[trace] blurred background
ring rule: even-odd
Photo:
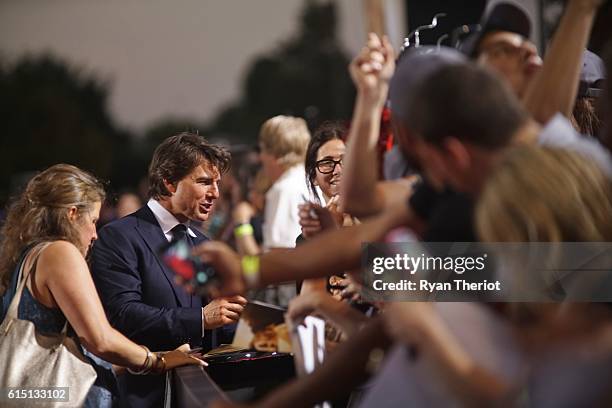
[[[397,49],[408,32],[418,26],[428,24],[435,13],[446,12],[437,29],[422,34],[420,42],[431,44],[460,25],[477,23],[485,7],[495,1],[413,0],[179,0],[170,2],[161,0],[1,0],[0,9],[0,209],[33,172],[59,162],[73,163],[108,181],[111,193],[130,190],[143,192],[143,181],[153,149],[162,139],[183,130],[196,130],[213,142],[229,144],[237,159],[255,145],[259,127],[264,120],[279,113],[305,117],[312,129],[325,120],[350,120],[354,91],[346,66],[362,45],[368,31],[386,32]],[[563,1],[549,0],[516,0],[528,10],[534,22],[534,40],[543,49],[561,13]],[[598,31],[597,24],[593,36],[595,50],[599,46]]]

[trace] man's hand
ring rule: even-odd
[[[228,324],[237,322],[247,302],[245,298],[241,296],[235,296],[231,297],[214,299],[203,308],[204,326],[207,329],[214,329]]]
[[[369,33],[367,45],[363,48],[349,66],[349,71],[355,85],[359,93],[374,100],[381,105],[384,104],[387,92],[388,84],[392,76],[395,69],[395,57],[393,49],[387,37],[383,36],[382,41],[375,33]]]
[[[193,249],[193,254],[200,257],[202,261],[209,264],[214,268],[220,279],[219,285],[215,288],[210,288],[210,294],[214,297],[227,296],[243,294],[246,290],[246,285],[242,273],[240,256],[226,244],[218,241],[209,241],[199,245]]]

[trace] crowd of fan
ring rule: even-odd
[[[603,54],[604,60],[585,49],[599,0],[570,0],[543,61],[529,39],[531,27],[528,17],[518,6],[500,3],[483,18],[481,29],[463,41],[459,49],[426,46],[406,49],[397,55],[386,38],[370,34],[366,44],[348,67],[358,93],[351,122],[327,121],[310,134],[304,119],[287,116],[275,116],[264,123],[259,134],[258,158],[249,153],[242,156],[246,166],[235,165],[212,195],[216,207],[202,228],[213,240],[198,244],[193,252],[215,269],[220,281],[211,294],[232,299],[254,298],[288,307],[287,318],[294,323],[314,313],[329,324],[327,360],[310,375],[293,380],[252,405],[264,407],[312,406],[327,401],[354,406],[443,406],[452,405],[595,406],[612,404],[612,322],[607,303],[370,302],[361,295],[362,242],[424,241],[428,242],[612,242],[612,89],[604,77],[612,68],[612,43]],[[51,237],[67,237],[80,249],[53,247],[39,259],[51,265],[35,279],[69,279],[69,267],[88,271],[84,258],[95,231],[77,233],[63,226],[58,214],[55,231],[36,237],[36,216],[43,231],[50,213],[32,210],[58,204],[42,202],[44,184],[59,189],[58,177],[79,179],[85,196],[72,199],[98,210],[105,194],[92,176],[70,166],[56,165],[34,178],[9,213],[3,231],[2,257],[0,272],[4,288],[15,285],[14,271],[25,248]],[[54,292],[58,286],[50,282],[48,292],[31,291],[41,303],[58,308],[67,317],[89,353],[118,366],[160,372],[185,364],[201,364],[178,348],[161,363],[146,352],[150,367],[142,367],[142,350],[108,324],[99,303],[76,303],[104,323],[95,331]],[[395,146],[382,156],[380,147],[381,119],[389,109]],[[124,194],[117,212],[118,218],[141,207],[134,194]],[[195,135],[181,134],[170,139],[177,143]],[[216,402],[216,407],[239,406],[229,402]],[[94,286],[84,278],[74,284]]]
[[[465,40],[459,50],[442,47],[425,47],[404,50],[397,58],[387,40],[372,34],[349,68],[358,92],[350,128],[328,123],[316,130],[306,150],[306,173],[313,199],[299,206],[300,239],[295,250],[265,252],[258,257],[259,267],[255,277],[238,260],[261,252],[245,250],[249,237],[236,230],[237,252],[220,243],[207,243],[198,249],[203,259],[213,264],[224,278],[221,293],[239,293],[283,281],[303,280],[300,294],[289,303],[288,317],[296,322],[311,314],[321,316],[342,333],[324,364],[311,375],[292,382],[255,405],[265,407],[308,406],[349,396],[351,406],[432,406],[465,405],[590,406],[609,405],[612,347],[609,307],[606,303],[467,303],[379,302],[360,308],[360,268],[362,242],[415,239],[430,242],[609,242],[612,237],[612,110],[612,102],[603,61],[585,48],[598,1],[570,1],[543,61],[529,38],[529,20],[521,9],[501,3],[484,18],[481,31]],[[396,147],[381,158],[378,149],[381,121],[385,108],[390,107]],[[612,50],[607,49],[607,69],[612,69]],[[287,232],[293,225],[287,221],[277,226]],[[383,167],[387,180],[379,178]],[[247,219],[235,219],[239,227]],[[265,205],[276,198],[266,196]],[[291,140],[291,131],[282,133]]]

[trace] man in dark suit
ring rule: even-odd
[[[222,298],[209,301],[189,294],[175,284],[174,273],[158,258],[159,249],[174,239],[185,239],[195,246],[209,238],[190,226],[190,221],[206,221],[219,194],[220,175],[229,168],[230,154],[219,146],[208,144],[199,134],[183,133],[167,139],[156,149],[149,168],[150,198],[147,204],[131,215],[110,223],[100,230],[97,241],[92,250],[91,271],[110,323],[129,338],[154,350],[171,350],[184,343],[209,349],[221,343],[231,342],[234,329],[246,302],[243,297]],[[157,407],[163,405],[165,382],[164,376],[141,376],[126,374],[119,378],[123,404],[134,407]]]

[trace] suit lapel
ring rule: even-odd
[[[160,258],[158,254],[159,250],[164,246],[169,244],[162,230],[150,209],[146,205],[136,213],[138,220],[136,228],[141,237],[152,253],[164,276],[173,291],[176,298],[177,302],[180,307],[188,307],[192,305],[192,300],[190,295],[181,288],[176,286],[174,282],[174,273]]]

